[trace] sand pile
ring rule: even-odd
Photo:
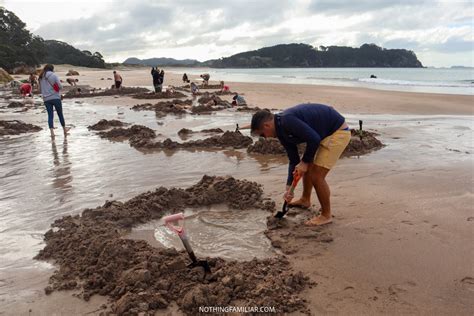
[[[25,105],[24,103],[16,101],[14,101],[10,102],[7,106],[7,108],[17,108],[24,107]]]
[[[175,100],[167,101],[162,101],[155,104],[148,103],[142,104],[138,104],[132,107],[131,109],[137,111],[158,111],[165,112],[169,111],[173,112],[173,109],[179,109],[179,107],[183,108],[184,107],[192,104],[192,100],[190,99],[183,100],[177,99],[173,99]]]
[[[11,77],[7,71],[0,67],[0,83],[7,83],[14,80],[13,77]]]
[[[36,132],[42,130],[42,128],[38,126],[30,124],[28,124],[18,120],[14,120],[10,121],[0,120],[0,136],[11,135],[18,135],[23,133]]]
[[[351,132],[351,140],[349,144],[346,148],[342,155],[347,157],[350,156],[358,156],[363,155],[382,148],[384,145],[376,137],[378,134],[372,132],[356,130],[352,129]]]
[[[259,140],[252,144],[247,148],[247,152],[252,153],[263,154],[278,155],[282,155],[286,154],[286,152],[284,148],[281,144],[279,140],[275,138],[266,138],[260,137]]]
[[[79,74],[80,73],[74,70],[69,70],[66,74],[66,76],[78,76]]]
[[[201,104],[206,105],[210,103],[211,105],[220,106],[228,108],[229,108],[233,107],[231,103],[225,100],[223,100],[218,96],[214,93],[210,94],[206,92],[198,99],[198,103]]]
[[[167,139],[162,142],[156,142],[152,139],[148,137],[134,137],[130,139],[130,146],[141,149],[198,149],[231,148],[238,149],[248,147],[252,142],[252,138],[243,135],[239,132],[226,131],[223,135],[218,135],[207,138],[180,143]]]
[[[182,128],[182,129],[178,131],[178,135],[186,136],[191,134],[198,133],[221,133],[225,132],[223,130],[219,128],[205,129],[198,131],[194,131],[186,128]]]
[[[202,85],[198,85],[198,88],[201,89],[220,89],[222,88],[220,84],[208,85],[204,85],[200,84]]]
[[[342,155],[344,157],[364,155],[372,151],[380,149],[384,146],[379,140],[374,137],[378,134],[366,131],[362,131],[361,137],[359,137],[359,131],[351,130],[352,137],[349,144],[346,148]],[[248,147],[247,152],[252,153],[270,155],[285,155],[286,152],[278,140],[274,138],[259,138],[258,141]],[[305,144],[298,145],[300,153],[304,152]]]
[[[242,112],[256,112],[262,110],[261,108],[257,107],[240,106],[236,108],[237,111]]]
[[[88,93],[86,92],[78,94],[76,90],[72,90],[64,94],[64,98],[79,98],[96,97],[105,96],[122,95],[126,95],[139,93],[143,93],[149,91],[149,90],[145,88],[133,87],[123,87],[119,89],[106,89],[102,91]]]
[[[98,133],[100,137],[110,139],[128,139],[133,137],[140,139],[152,139],[156,137],[155,132],[151,129],[147,127],[140,125],[133,125],[129,128],[114,128],[109,131],[100,132]]]
[[[181,98],[186,97],[186,95],[178,91],[170,92],[165,92],[152,92],[144,93],[146,92],[139,93],[133,96],[133,98],[140,99],[154,99],[173,98]]]
[[[152,247],[144,241],[122,239],[124,233],[132,226],[159,218],[166,214],[181,211],[188,206],[196,207],[226,202],[233,209],[259,208],[270,209],[275,205],[263,201],[261,188],[257,183],[226,177],[214,177],[204,176],[200,182],[187,189],[161,187],[152,192],[143,193],[125,202],[112,201],[94,209],[85,209],[81,216],[67,216],[55,221],[45,236],[46,247],[35,257],[41,260],[53,260],[59,267],[50,279],[50,284],[44,289],[48,294],[56,290],[74,289],[80,292],[79,296],[87,301],[94,294],[107,295],[110,299],[110,309],[118,315],[133,315],[143,312],[152,314],[159,309],[165,309],[172,301],[176,303],[185,314],[197,315],[199,306],[225,306],[229,305],[244,306],[274,306],[279,314],[295,311],[308,312],[304,301],[297,295],[311,283],[302,273],[295,273],[285,257],[245,262],[225,261],[219,258],[208,259],[212,270],[212,274],[205,274],[201,267],[192,269],[186,268],[189,260],[185,254],[174,249],[160,249]]]
[[[101,120],[95,124],[88,126],[88,129],[91,130],[95,130],[100,131],[109,129],[113,127],[121,127],[125,125],[126,124],[118,120],[109,120],[103,119]]]

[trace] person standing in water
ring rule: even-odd
[[[48,115],[48,123],[51,134],[51,138],[55,136],[54,131],[54,126],[53,122],[54,116],[54,109],[55,109],[59,118],[65,136],[68,134],[69,128],[66,128],[63,112],[60,91],[62,87],[61,83],[58,77],[54,72],[54,66],[50,64],[44,65],[44,67],[39,76],[39,81],[40,89],[43,99]]]
[[[123,80],[121,76],[118,72],[114,71],[113,72],[115,84],[115,88],[118,89],[120,89]]]

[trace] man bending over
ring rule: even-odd
[[[275,114],[265,110],[259,111],[253,115],[251,123],[251,134],[263,137],[277,137],[286,150],[289,160],[289,164],[286,191],[284,198],[288,203],[293,199],[288,190],[293,179],[293,173],[297,172],[303,176],[303,194],[301,198],[290,205],[306,208],[310,207],[312,187],[315,188],[321,206],[320,215],[308,220],[305,224],[309,226],[317,226],[332,223],[330,200],[330,189],[325,179],[328,173],[334,166],[344,150],[349,143],[351,134],[343,116],[330,106],[319,104],[301,104],[285,110],[281,113]],[[306,149],[301,159],[298,151],[297,144],[306,143]]]

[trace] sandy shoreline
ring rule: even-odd
[[[232,91],[243,93],[250,105],[282,109],[297,103],[310,102],[331,104],[354,120],[358,115],[389,114],[413,114],[420,122],[421,127],[430,129],[433,142],[417,135],[417,127],[409,126],[409,118],[394,126],[381,123],[374,127],[381,131],[381,137],[387,148],[366,157],[342,159],[328,177],[333,192],[334,224],[318,230],[332,234],[334,242],[322,243],[309,239],[299,239],[297,252],[287,257],[293,266],[319,284],[302,292],[312,314],[446,314],[467,315],[471,313],[474,296],[474,249],[472,245],[472,206],[474,194],[472,187],[472,151],[468,154],[454,152],[452,156],[446,156],[445,149],[456,148],[456,142],[451,138],[435,139],[436,122],[432,122],[431,115],[473,115],[474,96],[410,93],[330,86],[235,83],[228,82]],[[0,301],[0,315],[28,314],[28,309],[32,309],[32,315],[41,315],[55,311],[66,302],[70,308],[58,312],[76,314],[97,313],[105,298],[96,295],[91,302],[86,303],[71,296],[69,292],[53,293],[53,297],[46,297],[41,291],[41,285],[47,278],[43,276],[30,286],[38,292],[28,301],[9,304]],[[285,170],[284,166],[244,178],[263,184],[265,194],[276,201],[280,200]],[[68,66],[58,66],[57,70],[63,80],[68,69],[78,69],[80,83],[105,88],[111,84],[112,70],[97,70]],[[120,70],[126,86],[152,86],[148,67],[130,70]],[[148,102],[127,97],[102,97],[87,100],[92,106],[106,104],[122,107]],[[166,73],[165,85],[181,85],[181,74]],[[429,154],[433,148],[444,154],[440,158]],[[317,199],[313,193],[313,209],[317,209]],[[23,286],[28,289],[30,282],[23,278]],[[175,313],[175,308],[158,314]],[[472,134],[472,123],[468,132]]]
[[[263,108],[273,108],[282,109],[296,104],[311,102],[332,105],[342,113],[363,114],[411,114],[434,115],[474,115],[474,95],[459,95],[405,92],[389,91],[361,88],[309,85],[226,82],[230,87],[231,91],[236,91],[244,95],[249,104]],[[94,87],[109,88],[113,81],[106,78],[112,78],[112,70],[94,69],[64,65],[60,65],[55,68],[63,80],[67,79],[65,75],[69,69],[79,70],[79,84],[85,84]],[[124,79],[123,86],[142,86],[151,88],[152,84],[150,72],[150,68],[126,68],[118,70]],[[165,85],[179,86],[183,84],[181,79],[182,75],[175,67],[170,71],[165,67]],[[210,85],[219,83],[220,78],[211,78]],[[190,76],[190,79],[199,82],[199,78]],[[130,102],[121,98],[119,102]]]

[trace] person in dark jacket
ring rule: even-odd
[[[289,159],[289,164],[286,191],[283,198],[291,205],[304,208],[311,207],[311,191],[314,186],[321,206],[320,215],[309,220],[305,224],[309,226],[317,226],[332,223],[330,200],[330,190],[325,178],[329,172],[334,166],[344,150],[349,143],[351,134],[343,116],[330,106],[319,104],[299,104],[276,115],[264,110],[256,112],[252,117],[251,126],[252,135],[257,135],[263,137],[276,137],[284,147]],[[303,176],[303,196],[297,201],[290,203],[294,196],[288,191],[293,179],[294,171]],[[300,160],[297,144],[306,143],[306,149]]]
[[[153,80],[153,85],[156,93],[157,92],[161,92],[162,88],[162,84],[160,76],[160,72],[158,68],[152,67],[151,73]]]
[[[186,73],[184,73],[182,79],[183,83],[190,83],[190,81]]]

